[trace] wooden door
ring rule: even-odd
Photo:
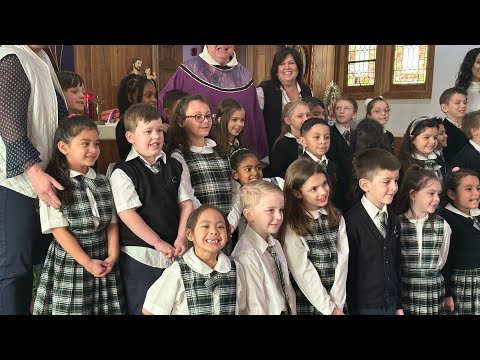
[[[170,78],[175,72],[178,67],[183,61],[183,49],[182,45],[153,45],[152,49],[154,61],[157,65],[158,90],[160,91],[165,85]]]

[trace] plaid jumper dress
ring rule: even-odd
[[[67,315],[99,315],[124,314],[124,306],[123,291],[118,266],[114,265],[113,271],[104,277],[94,277],[70,255],[63,248],[57,241],[52,241],[47,254],[34,305],[33,313],[37,315],[58,314]],[[68,229],[85,252],[93,259],[105,260],[108,256],[106,230],[111,221],[113,208],[113,198],[109,181],[104,175],[97,174],[96,179],[90,179],[81,175],[74,178],[73,203],[63,210],[63,214],[70,224]],[[87,185],[95,199],[100,216],[98,229],[94,229],[93,215],[86,191]]]
[[[402,302],[405,315],[437,315],[444,314],[445,286],[444,279],[441,273],[436,269],[444,236],[444,220],[441,216],[436,216],[433,221],[428,219],[424,222],[422,232],[422,254],[419,253],[416,225],[409,220],[404,213],[398,217],[401,225],[401,256]]]
[[[206,154],[198,153],[187,151],[182,153],[190,172],[191,182],[195,195],[201,203],[215,206],[219,208],[224,214],[228,215],[232,206],[231,202],[232,194],[230,167],[229,160],[223,158],[216,152]]]
[[[318,219],[314,224],[314,233],[306,235],[304,238],[310,250],[309,259],[317,271],[325,289],[329,293],[335,281],[335,270],[338,260],[337,252],[338,226],[330,226],[327,215],[320,213]],[[291,276],[292,284],[296,293],[297,311],[297,315],[323,315],[308,300],[299,288]]]
[[[230,259],[231,269],[228,273],[222,273],[214,271],[208,275],[204,275],[196,272],[188,266],[183,258],[178,261],[181,271],[181,273],[186,295],[189,313],[191,315],[215,315],[213,311],[213,293],[206,284],[207,281],[212,282],[212,280],[216,282],[218,287],[220,302],[220,311],[219,315],[235,315],[236,305],[236,283],[237,279],[236,272],[236,266],[234,261]]]

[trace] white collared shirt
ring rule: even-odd
[[[257,97],[259,102],[260,107],[263,111],[265,104],[265,99],[264,92],[262,87],[257,87],[256,89],[257,93]],[[283,112],[283,107],[288,103],[292,101],[289,99],[287,94],[283,87],[284,86],[280,86],[282,102],[282,110]],[[300,101],[302,99],[301,92],[301,88],[297,81],[296,84],[297,90],[298,92],[300,97]]]
[[[469,141],[470,143],[475,149],[476,150],[479,152],[480,152],[480,145],[476,143],[471,139]]]
[[[367,195],[363,195],[361,199],[361,202],[367,212],[369,216],[375,224],[378,229],[380,230],[380,220],[378,216],[377,215],[380,211],[385,213],[385,228],[387,227],[388,219],[388,214],[387,207],[386,203],[381,210],[376,207],[366,196]]]
[[[67,227],[70,225],[68,221],[60,210],[49,207],[42,201],[39,202],[40,208],[40,217],[42,233],[45,234],[51,233],[51,228],[63,227]],[[99,219],[100,217],[96,201],[90,189],[86,186],[86,192],[92,212],[95,230],[99,225]],[[96,172],[90,167],[86,175],[74,170],[70,170],[70,177],[73,178],[78,175],[82,175],[92,180],[96,178]],[[119,220],[116,215],[115,209],[113,209],[111,223],[115,223]],[[75,178],[71,180],[76,182]]]
[[[350,126],[346,127],[344,125],[340,124],[337,122],[335,122],[335,125],[338,130],[343,137],[343,133],[347,130],[349,130],[351,133],[351,129]]]
[[[122,170],[117,168],[113,172],[110,178],[117,214],[129,209],[137,209],[143,205],[136,190],[131,178]],[[166,259],[161,252],[148,247],[136,246],[121,246],[120,250],[143,264],[153,267],[160,268],[166,268],[171,264],[171,260]],[[127,162],[139,157],[144,165],[153,172],[155,172],[151,164],[142,157],[136,150],[133,145],[125,161]],[[185,194],[186,192],[185,188],[180,183],[178,190],[177,200],[180,204],[182,198],[188,199]],[[155,158],[155,162],[160,158],[166,164],[166,155],[162,150]]]
[[[304,237],[299,235],[289,226],[287,226],[285,241],[283,248],[290,272],[302,292],[314,307],[324,315],[330,315],[335,307],[342,309],[345,303],[346,297],[346,283],[348,268],[349,247],[344,217],[341,217],[338,230],[337,245],[337,252],[338,260],[335,269],[335,279],[332,288],[328,294],[315,267],[308,258],[310,254],[310,249]],[[327,213],[323,207],[316,211],[309,211],[310,216],[318,221],[319,213],[326,215]]]
[[[472,81],[467,89],[467,100],[468,98],[466,113],[478,110],[480,110],[480,82],[474,82]]]
[[[325,154],[321,156],[320,160],[319,158],[318,158],[308,150],[305,148],[304,147],[304,152],[308,154],[314,161],[318,163],[320,161],[325,161],[325,166],[328,166],[328,163],[329,161]]]
[[[147,292],[145,301],[143,307],[148,311],[156,315],[189,315],[187,299],[184,285],[179,264],[175,262],[163,272],[161,276],[152,285]],[[228,273],[231,268],[230,259],[223,253],[219,251],[217,263],[213,269],[195,255],[194,248],[190,248],[183,256],[186,264],[196,272],[205,275],[209,275],[214,270],[220,273]],[[239,314],[239,311],[244,309],[246,305],[245,299],[246,293],[242,285],[244,282],[243,267],[236,261],[236,270],[237,274],[236,287],[237,297],[235,314]],[[220,314],[220,297],[218,285],[212,293],[213,299],[213,310],[215,315]]]
[[[438,157],[435,151],[428,155],[428,157],[426,157],[420,154],[416,153],[416,152],[411,154],[411,155],[414,159],[423,160],[423,161],[432,159],[436,159]]]
[[[435,270],[440,271],[444,266],[448,256],[449,247],[450,243],[450,237],[452,232],[450,227],[448,223],[443,219],[444,225],[444,234],[437,265]],[[417,235],[418,253],[420,260],[423,250],[423,228],[428,218],[428,213],[424,218],[420,219],[412,219],[405,213],[406,218],[413,224],[415,224],[416,231]]]
[[[470,216],[462,212],[455,207],[450,203],[448,203],[445,207],[445,209],[450,211],[456,214],[461,215],[468,218],[476,217],[480,215],[480,209],[476,208],[472,209],[470,209]]]
[[[231,256],[241,264],[245,272],[245,288],[248,289],[246,308],[241,314],[254,315],[279,315],[286,310],[285,302],[281,282],[275,262],[273,258],[267,250],[267,246],[273,246],[281,265],[286,289],[292,314],[296,314],[296,303],[295,292],[290,282],[287,262],[280,243],[269,234],[267,241],[258,235],[248,224],[244,233],[236,245]]]
[[[444,118],[449,121],[451,123],[456,127],[461,130],[461,125],[460,125],[456,122],[452,120],[447,117]]]

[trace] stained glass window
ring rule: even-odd
[[[427,58],[428,54],[428,45],[395,45],[393,79],[393,84],[425,84]]]
[[[348,61],[347,66],[348,86],[367,86],[375,84],[375,65],[377,45],[348,45]]]

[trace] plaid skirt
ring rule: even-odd
[[[445,314],[444,306],[445,298],[445,286],[444,279],[441,273],[435,270],[413,269],[409,269],[402,273],[402,302],[405,315],[440,315]]]
[[[463,315],[480,315],[480,268],[475,269],[464,270],[456,269],[452,269],[452,284],[455,303],[454,314]]]
[[[95,277],[91,274],[63,249],[59,243],[54,240],[49,247],[34,304],[33,315],[118,315],[125,314],[122,284],[117,264],[106,277]],[[105,238],[92,236],[86,241],[79,241],[84,251],[93,259],[107,259],[107,242]]]

